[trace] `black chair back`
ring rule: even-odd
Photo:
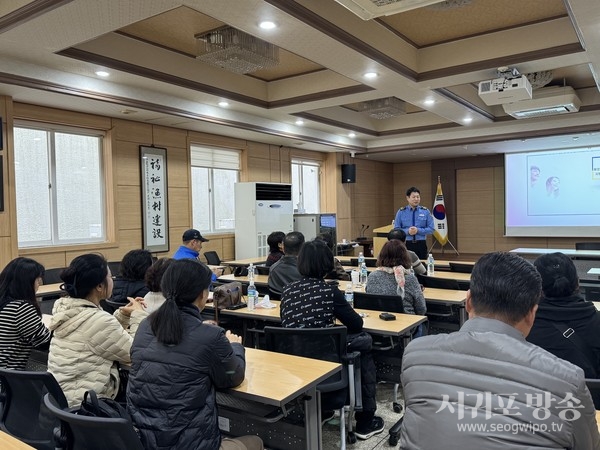
[[[465,273],[472,273],[472,271],[474,266],[475,265],[471,264],[452,262],[450,260],[449,265],[450,269],[452,272]]]
[[[388,312],[395,313],[404,313],[403,306],[403,302],[401,297],[397,295],[387,295],[373,294],[358,292],[354,292],[354,307],[360,309],[365,309]]]
[[[450,279],[438,278],[433,276],[421,275],[417,275],[419,282],[425,287],[445,289],[460,290],[459,284],[457,280]]]
[[[269,275],[270,267],[268,267],[264,265],[255,265],[256,273],[259,275]]]
[[[60,273],[65,269],[63,268],[54,268],[50,269],[46,269],[43,276],[43,280],[44,284],[47,284],[62,283],[62,281],[60,277]]]
[[[575,243],[575,249],[578,250],[600,250],[600,242],[577,242],[579,243]]]
[[[45,406],[43,400],[44,396],[51,396],[60,408],[68,408],[68,403],[58,383],[52,374],[48,372],[36,372],[0,369],[0,383],[2,387],[2,410],[0,418],[0,429],[5,432],[38,449],[54,450],[55,446],[53,434],[54,429],[59,423]]]
[[[367,267],[376,267],[377,260],[373,258],[365,258],[365,261],[364,261]],[[358,258],[351,258],[350,261],[350,265],[358,267]]]
[[[204,255],[206,259],[208,265],[212,265],[219,266],[221,265],[221,261],[216,251],[207,251],[209,252],[204,252]]]
[[[122,418],[104,418],[79,415],[56,406],[50,396],[46,395],[43,400],[46,407],[60,422],[61,426],[60,441],[56,446],[65,450],[101,450],[112,449],[145,450],[131,422]]]
[[[115,277],[120,275],[120,268],[121,262],[119,261],[112,261],[108,262],[108,267],[110,268],[112,277]]]
[[[591,394],[594,404],[596,410],[600,410],[600,379],[587,379],[586,377],[585,381],[588,388]]]

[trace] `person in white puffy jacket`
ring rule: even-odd
[[[60,288],[67,294],[55,302],[49,328],[54,332],[50,346],[48,362],[48,371],[54,375],[64,392],[70,407],[79,406],[86,390],[93,390],[101,397],[116,398],[119,389],[118,363],[130,365],[130,350],[134,334],[139,324],[147,315],[142,306],[141,299],[131,299],[128,305],[120,308],[112,315],[106,312],[99,306],[100,300],[110,297],[113,285],[111,273],[105,258],[98,254],[85,254],[75,258],[61,274],[61,279],[65,282]]]

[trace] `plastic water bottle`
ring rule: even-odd
[[[434,269],[435,262],[432,254],[430,253],[427,260],[427,275],[429,276],[433,276],[435,273],[435,267]]]
[[[249,284],[247,292],[247,304],[248,310],[254,310],[258,299],[258,293],[255,286],[254,281],[254,268],[253,264],[249,264],[248,273]]]
[[[363,254],[363,252],[360,252],[358,256],[358,268],[359,272],[360,272],[362,268],[362,264],[365,263],[365,258]]]
[[[366,265],[367,264],[363,262],[361,266],[360,271],[359,281],[362,286],[365,287],[367,283],[368,271]]]
[[[352,283],[347,283],[345,291],[345,297],[346,301],[350,304],[351,307],[354,307],[354,295],[353,290]]]

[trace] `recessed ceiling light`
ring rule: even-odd
[[[109,72],[108,72],[104,70],[99,70],[95,72],[96,74],[97,75],[101,77],[108,77],[110,75]]]
[[[422,103],[425,105],[430,106],[434,104],[435,104],[435,100],[433,99],[427,99]]]
[[[363,76],[368,79],[373,79],[378,77],[378,74],[375,72],[365,72]]]
[[[228,107],[229,105],[230,104],[226,101],[219,101],[218,104],[218,106],[223,107]]]
[[[304,121],[301,119],[297,119],[295,122],[296,125],[300,126],[304,125]]]
[[[270,21],[262,21],[259,23],[259,27],[263,29],[268,30],[276,28],[277,26],[274,22]]]
[[[463,122],[467,124],[472,122],[473,120],[473,118],[469,117],[467,117],[463,119]]]
[[[355,136],[357,135],[353,132],[349,132],[348,135],[348,137],[353,138],[357,137]]]

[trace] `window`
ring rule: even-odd
[[[292,160],[292,198],[295,212],[302,213],[320,213],[320,201],[319,180],[320,166],[318,162],[314,161],[310,161]]]
[[[191,150],[192,199],[193,227],[204,233],[234,231],[235,227],[235,213],[234,184],[239,180],[240,158],[240,152],[236,150],[215,148],[192,145]]]
[[[19,247],[47,246],[70,244],[78,244],[104,241],[106,236],[105,223],[104,177],[102,163],[103,135],[98,132],[46,125],[18,125],[14,127],[15,180],[16,188],[18,243]]]

